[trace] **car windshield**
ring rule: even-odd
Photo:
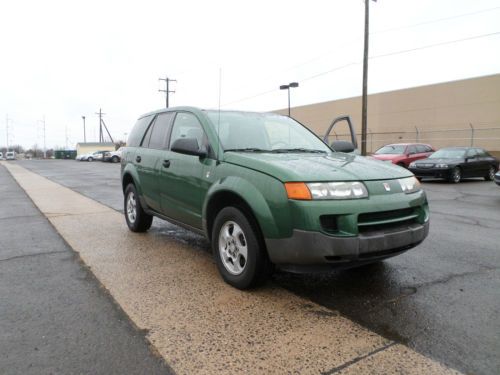
[[[225,151],[260,152],[319,152],[324,153],[331,152],[331,149],[309,130],[294,120],[285,116],[269,113],[258,113],[242,112],[220,111],[206,111],[206,112],[216,131],[219,135],[220,140]]]
[[[435,152],[431,155],[428,157],[432,159],[446,158],[450,159],[459,158],[464,158],[465,156],[466,150],[464,149],[442,149]]]
[[[404,154],[406,147],[405,145],[386,145],[388,146],[384,146],[375,152],[375,154],[379,155],[380,154]]]

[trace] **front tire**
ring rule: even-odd
[[[487,181],[491,181],[494,180],[495,173],[496,171],[494,167],[492,166],[490,166],[488,173],[485,177],[486,182]]]
[[[93,160],[92,156],[91,158],[90,156],[87,160],[88,162],[92,162]]]
[[[455,183],[459,183],[461,179],[461,169],[458,167],[456,167],[452,169],[451,174],[449,180],[449,182]]]
[[[150,228],[152,223],[153,217],[145,212],[142,207],[135,187],[133,184],[129,184],[125,189],[124,198],[124,212],[127,224],[130,230],[134,232],[146,232]]]
[[[260,233],[252,217],[248,217],[239,209],[235,207],[226,207],[219,212],[215,219],[212,232],[212,246],[217,265],[220,273],[224,281],[236,288],[241,289],[247,289],[255,286],[265,281],[269,275],[272,268],[270,261],[268,259]]]
[[[119,158],[117,156],[113,156],[111,160],[114,164],[115,163],[119,162]]]

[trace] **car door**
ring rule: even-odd
[[[484,149],[478,148],[474,149],[476,150],[478,161],[479,166],[478,168],[477,175],[481,177],[488,175],[489,169],[492,164],[493,164],[491,158]]]
[[[463,168],[463,173],[462,173],[464,177],[474,177],[480,175],[481,166],[481,162],[479,158],[478,157],[476,150],[472,148],[469,148],[466,152],[465,158],[466,156],[465,162]]]
[[[419,159],[418,156],[417,149],[415,145],[409,145],[406,150],[407,157],[406,160],[406,164],[408,165],[412,162]]]
[[[168,162],[162,166],[159,176],[159,184],[162,213],[169,217],[182,223],[198,229],[202,229],[202,207],[208,189],[213,179],[212,171],[215,166],[215,161],[213,157],[201,157],[194,155],[188,155],[170,151]],[[206,147],[210,149],[205,131],[197,117],[189,112],[178,112],[173,123],[169,144],[169,149],[178,138],[196,138],[199,147]]]
[[[139,148],[136,150],[134,162],[139,178],[139,182],[144,200],[148,207],[157,212],[161,212],[160,193],[158,185],[158,178],[163,160],[168,159],[167,141],[168,135],[174,114],[174,112],[159,113],[149,127],[145,135]]]

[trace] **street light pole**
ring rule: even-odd
[[[85,121],[86,117],[84,116],[82,116],[83,122],[84,138],[84,143],[86,143],[86,130]]]
[[[367,152],[366,148],[367,138],[367,90],[368,68],[368,57],[369,35],[369,4],[370,0],[365,0],[365,18],[364,41],[363,73],[362,96],[362,116],[361,139],[361,154],[365,156]]]
[[[288,92],[288,116],[290,117],[291,112],[290,111],[290,88],[295,88],[299,86],[298,82],[292,82],[287,85],[282,85],[280,86],[280,90],[287,90]]]

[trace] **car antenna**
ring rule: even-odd
[[[221,146],[219,134],[220,122],[220,118],[221,98],[221,91],[222,73],[222,69],[220,66],[219,71],[219,85],[218,106],[218,111],[217,132],[217,143],[216,164],[220,164],[219,155],[220,150]]]

